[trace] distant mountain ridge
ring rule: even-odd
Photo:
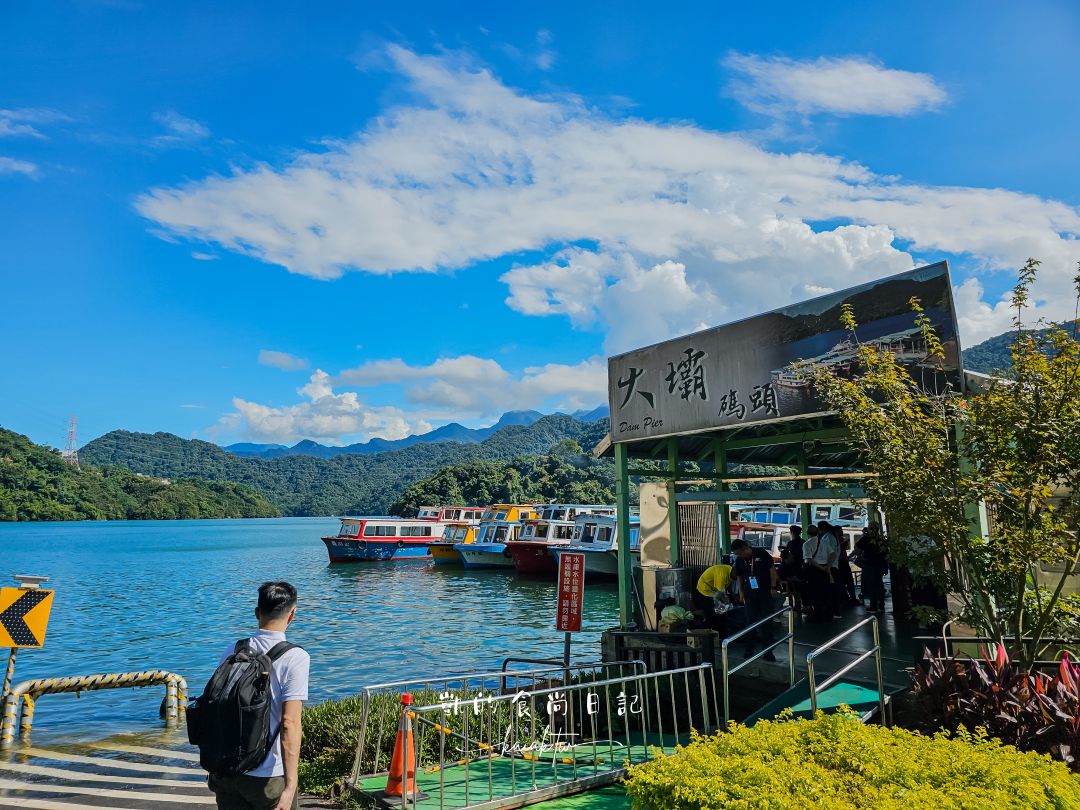
[[[386,514],[409,485],[447,466],[476,459],[505,460],[544,453],[567,438],[587,447],[594,446],[609,430],[609,421],[583,422],[565,414],[541,417],[529,425],[507,424],[480,442],[447,442],[419,443],[401,449],[367,454],[344,453],[328,458],[300,454],[268,458],[243,458],[209,442],[183,439],[168,433],[149,434],[115,430],[81,447],[79,457],[91,463],[119,465],[140,474],[164,477],[236,482],[254,488],[287,515]]]
[[[342,446],[328,446],[309,440],[303,440],[290,447],[279,444],[239,443],[223,446],[224,451],[242,457],[268,459],[299,455],[310,456],[326,459],[345,454],[358,455],[367,455],[403,449],[420,443],[429,444],[443,442],[480,443],[505,427],[516,425],[529,426],[546,416],[534,409],[505,412],[495,424],[484,428],[468,428],[456,422],[449,423],[423,434],[416,434],[397,440],[375,438],[365,442]],[[581,422],[594,422],[607,417],[610,413],[607,404],[590,410],[580,410],[568,415]]]

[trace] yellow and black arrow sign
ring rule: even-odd
[[[53,600],[54,591],[49,590],[9,587],[0,589],[0,647],[39,648],[43,646],[49,617]]]

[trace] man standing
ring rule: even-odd
[[[830,525],[823,520],[818,526],[817,536],[809,539],[804,545],[803,551],[804,563],[804,574],[806,581],[806,597],[810,604],[812,621],[829,622],[833,616],[833,571],[837,557],[837,549]]]
[[[308,699],[309,654],[301,648],[292,646],[272,660],[270,683],[271,700],[269,722],[270,735],[273,740],[269,753],[260,765],[245,773],[229,777],[210,775],[208,785],[215,794],[218,810],[295,810],[299,807],[298,784],[298,767],[301,736],[301,713],[303,702]],[[249,648],[258,653],[267,654],[286,639],[285,631],[295,618],[297,603],[297,590],[288,582],[266,582],[259,588],[256,615],[259,629],[248,641]],[[221,660],[221,664],[233,655],[240,644],[229,648]]]
[[[735,571],[741,600],[746,608],[748,623],[752,625],[775,612],[773,596],[777,583],[777,574],[771,554],[765,549],[752,547],[745,540],[739,539],[732,542],[731,549],[736,558]],[[768,646],[774,639],[772,623],[768,622],[746,636],[746,656],[755,653],[754,641],[756,637],[762,647]],[[774,653],[770,650],[762,657],[767,661],[775,661]]]
[[[856,549],[860,556],[862,598],[869,600],[868,610],[875,613],[885,613],[885,590],[883,580],[888,568],[888,562],[885,550],[885,542],[877,528],[872,525],[864,529],[860,539],[856,544]]]

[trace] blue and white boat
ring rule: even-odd
[[[496,504],[487,509],[476,532],[475,542],[455,544],[454,548],[460,555],[464,567],[469,569],[484,568],[504,568],[515,569],[512,555],[505,544],[516,539],[523,521],[535,518],[540,511],[532,505]]]
[[[619,577],[618,552],[617,519],[615,515],[593,514],[582,514],[576,518],[573,539],[569,545],[553,547],[549,550],[561,561],[561,556],[566,553],[581,553],[585,555],[585,567],[586,577],[605,579]],[[628,549],[632,556],[632,567],[640,567],[640,546],[639,542],[640,518],[636,516],[630,516],[630,535]]]

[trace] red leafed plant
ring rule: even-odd
[[[983,659],[937,657],[925,650],[924,665],[917,666],[913,676],[913,687],[924,709],[930,713],[936,724],[954,730],[960,725],[972,730],[982,726],[993,736],[1022,750],[1046,753],[1080,771],[1080,667],[1065,653],[1053,674],[1021,669],[1011,662],[1003,645],[994,645],[993,655],[983,649]]]

